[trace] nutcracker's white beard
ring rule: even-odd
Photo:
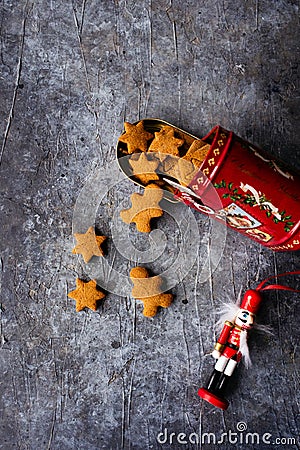
[[[246,368],[249,368],[252,364],[250,356],[249,351],[247,340],[247,332],[246,330],[242,330],[241,332],[240,339],[240,351],[242,354]]]

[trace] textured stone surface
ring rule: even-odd
[[[299,168],[299,2],[295,0],[262,1],[166,1],[46,1],[2,0],[1,5],[1,98],[0,115],[1,149],[1,246],[0,449],[54,449],[111,449],[212,448],[212,444],[179,444],[178,433],[192,434],[215,433],[216,438],[229,431],[237,432],[237,422],[246,422],[248,432],[272,433],[271,442],[280,437],[299,439],[299,297],[290,293],[270,293],[259,320],[272,326],[274,335],[253,335],[250,342],[254,366],[249,370],[239,367],[228,410],[225,414],[202,403],[196,393],[212,367],[210,352],[215,339],[216,310],[224,300],[234,297],[270,274],[299,268],[299,253],[274,253],[229,230],[220,263],[209,279],[201,284],[199,277],[207,252],[216,240],[207,217],[192,213],[199,228],[199,254],[189,273],[172,289],[175,299],[173,305],[150,320],[141,315],[142,306],[128,296],[108,294],[98,311],[75,312],[75,305],[66,293],[75,288],[75,278],[87,273],[79,257],[71,254],[73,209],[80,192],[94,173],[108,164],[115,166],[115,145],[123,127],[123,120],[133,121],[146,117],[159,117],[201,137],[217,122]],[[103,199],[97,210],[96,223],[102,234],[112,237],[111,222],[114,212],[137,188],[129,181],[121,180]],[[156,225],[167,237],[166,249],[149,268],[159,274],[173,263],[182,240],[174,219],[166,214]],[[107,259],[111,267],[127,274],[133,262],[119,255],[109,238]],[[143,250],[149,247],[148,239],[130,228],[132,243]],[[246,448],[243,443],[230,443],[226,438],[222,448]],[[160,445],[156,436],[167,428],[167,442]],[[260,449],[273,447],[260,443]]]

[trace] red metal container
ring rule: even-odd
[[[208,153],[199,170],[189,184],[187,189],[163,177],[168,187],[175,186],[177,190],[172,189],[174,197],[201,212],[223,221],[230,227],[246,236],[275,251],[295,251],[300,249],[300,175],[291,169],[284,167],[283,163],[274,160],[257,147],[218,125],[211,130],[202,140],[211,145]],[[176,136],[184,139],[188,146],[198,138],[185,131],[159,119],[142,119],[145,129],[153,133],[165,126],[172,127]],[[120,163],[120,159],[124,154],[123,144],[119,142],[117,148],[117,158],[121,168],[129,178],[132,174],[129,164]],[[135,180],[137,184],[143,185]]]
[[[206,207],[205,209],[188,193],[180,190],[176,190],[176,197],[193,208],[203,212],[209,212],[217,218],[225,218],[227,225],[248,237],[273,250],[280,251],[295,251],[300,249],[300,175],[291,170],[286,168],[263,153],[260,149],[221,127],[216,125],[202,140],[210,144],[210,149],[199,171],[188,187],[198,195]],[[218,193],[222,203],[222,209],[216,211],[210,195],[210,181]]]

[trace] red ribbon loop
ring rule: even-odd
[[[291,272],[287,272],[276,275],[268,278],[264,280],[257,286],[256,290],[258,291],[273,290],[271,289],[278,290],[284,290],[294,292],[300,292],[300,290],[294,289],[288,286],[277,284],[272,284],[264,286],[268,281],[281,277],[291,275],[300,275],[300,271],[293,271]]]

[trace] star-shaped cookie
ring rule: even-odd
[[[96,282],[93,280],[86,282],[78,278],[76,280],[76,289],[67,294],[68,296],[76,301],[76,311],[78,312],[82,310],[86,307],[92,309],[90,310],[97,311],[97,301],[103,299],[105,295],[102,291],[98,290]]]
[[[143,232],[150,232],[151,230],[150,222],[152,218],[159,217],[163,215],[163,210],[160,208],[159,203],[163,197],[163,190],[159,188],[154,184],[151,184],[146,187],[143,195],[136,193],[132,194],[130,198],[132,205],[130,209],[120,211],[120,216],[123,221],[128,224],[132,223],[136,223],[136,227],[138,231]]]
[[[149,147],[149,152],[158,152],[162,154],[170,154],[174,156],[179,156],[179,149],[184,143],[184,139],[180,139],[175,137],[173,128],[169,126],[163,126],[159,132],[155,132],[155,137],[150,146]]]
[[[169,156],[164,162],[162,171],[167,175],[174,178],[182,184],[187,186],[190,183],[197,171],[191,161],[181,158]]]
[[[72,251],[73,254],[82,254],[84,260],[87,264],[93,256],[102,256],[105,254],[101,248],[102,243],[108,238],[105,236],[97,236],[95,233],[95,229],[91,226],[86,233],[82,234],[78,233],[73,233],[77,241],[77,244]]]
[[[119,141],[127,144],[127,148],[129,155],[139,150],[143,152],[146,152],[148,148],[148,141],[153,138],[153,134],[145,130],[143,121],[139,121],[136,125],[126,122],[124,123],[125,133],[120,136]]]
[[[133,170],[133,175],[138,179],[145,185],[149,183],[150,181],[159,180],[159,177],[155,171],[158,167],[159,163],[159,160],[152,158],[152,160],[150,159],[152,155],[146,155],[145,153],[141,153],[138,159],[136,160],[132,158],[129,161],[130,164]]]
[[[192,162],[194,166],[200,168],[207,154],[210,149],[210,145],[200,140],[195,140],[191,145],[183,159],[188,160]]]

